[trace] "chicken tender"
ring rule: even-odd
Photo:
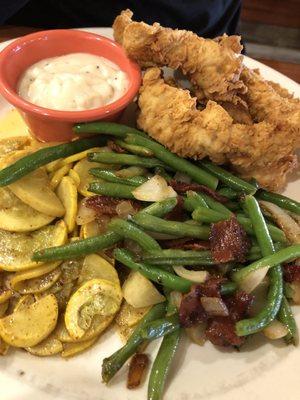
[[[246,87],[240,79],[242,64],[240,37],[236,36],[224,36],[215,40],[202,38],[190,31],[165,28],[157,23],[151,25],[141,22],[134,22],[131,18],[133,14],[130,10],[124,10],[115,20],[113,26],[115,39],[123,46],[129,56],[136,60],[141,67],[158,66],[166,66],[176,69],[180,69],[190,80],[197,89],[197,97],[237,103],[239,99],[239,94],[245,93]]]
[[[189,91],[168,85],[161,77],[161,70],[157,68],[151,68],[146,71],[140,91],[139,102],[140,112],[138,118],[138,125],[152,137],[180,156],[201,159],[207,156],[214,162],[221,164],[228,163],[241,175],[247,178],[252,177],[256,178],[261,185],[269,189],[275,190],[283,186],[287,175],[296,165],[296,157],[294,153],[296,145],[296,137],[285,130],[283,126],[264,121],[252,125],[236,124],[223,107],[212,101],[208,101],[204,110],[200,111],[196,106],[196,98],[192,98]]]

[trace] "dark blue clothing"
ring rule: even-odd
[[[110,0],[16,0],[0,0],[0,24],[22,25],[48,29],[54,28],[111,26],[114,19],[123,9],[130,8],[134,13],[134,20],[142,20],[151,24],[157,20],[164,26],[175,28],[192,30],[202,36],[209,37],[214,37],[224,33],[235,34],[240,12],[241,0]]]

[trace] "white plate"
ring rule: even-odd
[[[184,339],[174,363],[167,386],[165,400],[267,400],[297,400],[300,395],[300,381],[299,377],[300,353],[299,348],[287,347],[280,341],[270,343],[259,335],[254,339],[249,340],[240,352],[229,350],[218,350],[208,343],[203,348],[192,344]],[[109,330],[92,349],[72,359],[66,361],[58,357],[40,358],[32,356],[21,350],[13,351],[6,357],[0,357],[0,400],[133,400],[146,400],[146,385],[141,389],[130,391],[126,389],[126,367],[119,373],[108,388],[101,383],[100,374],[102,359],[120,347],[118,336]],[[262,74],[268,79],[279,83],[300,97],[299,85],[278,72],[245,56],[245,64],[252,68],[260,68]],[[289,183],[287,193],[293,197],[300,199],[299,182],[294,181]],[[109,28],[97,28],[88,30],[111,37],[113,31]],[[11,107],[0,98],[0,115]],[[157,348],[157,344],[153,344],[147,349],[153,360]],[[295,309],[299,327],[300,325],[300,307]],[[0,45],[0,50],[9,43],[5,42]]]

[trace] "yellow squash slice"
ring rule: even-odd
[[[31,141],[29,136],[16,136],[14,137],[10,137],[3,139],[0,140],[0,158],[15,151],[24,149],[25,147],[29,146]],[[1,129],[0,127],[0,131],[1,133]]]
[[[119,334],[121,341],[125,344],[128,340],[132,334],[136,326],[131,327],[123,325],[116,325],[117,329],[117,333]]]
[[[65,210],[61,202],[50,186],[50,182],[47,174],[44,168],[40,168],[23,177],[17,181],[9,185],[9,187],[18,198],[31,207],[40,212],[53,217],[60,217],[65,214]]]
[[[125,301],[124,301],[118,314],[115,321],[120,326],[134,327],[145,315],[150,309],[152,307],[135,308],[133,307]]]
[[[77,172],[75,171],[73,170],[75,169],[70,169],[69,174],[69,175],[73,180],[77,188],[79,187],[80,183],[80,178]]]
[[[12,290],[11,290],[6,287],[0,286],[0,304],[4,303],[11,298],[13,294]]]
[[[49,295],[44,297],[27,307],[18,310],[0,320],[0,335],[4,341],[10,345],[17,347],[29,347],[34,346],[46,338],[54,329],[56,325],[58,316],[58,307],[56,299],[54,295]]]
[[[103,258],[96,254],[91,254],[84,258],[83,264],[78,280],[78,282],[80,285],[92,279],[104,279],[110,281],[119,285],[119,278],[117,272],[113,266],[107,261]]]
[[[54,217],[43,214],[37,211],[20,200],[10,189],[6,187],[2,187],[0,190],[0,228],[12,232],[27,232],[37,230],[53,221]]]
[[[9,345],[1,339],[1,336],[0,339],[0,355],[4,356],[5,355],[6,355],[9,348]]]
[[[77,189],[76,185],[72,179],[68,176],[64,176],[61,181],[57,189],[57,194],[63,205],[66,211],[65,213],[64,220],[66,224],[69,233],[73,231],[75,227],[77,211]]]
[[[119,285],[103,279],[92,279],[81,286],[71,297],[67,305],[65,316],[65,321],[66,327],[71,337],[78,339],[82,338],[92,325],[93,318],[97,315],[105,319],[108,317],[114,316],[120,307],[122,299],[122,293]]]
[[[61,181],[64,176],[68,174],[68,173],[72,167],[72,164],[68,164],[61,167],[51,175],[50,185],[53,190],[55,190]]]
[[[56,336],[56,330],[53,330],[55,331],[48,336],[48,337],[38,344],[34,346],[30,347],[26,347],[26,350],[30,353],[34,355],[43,357],[47,356],[51,356],[62,352],[64,348],[62,344]]]
[[[9,305],[9,301],[7,301],[3,303],[0,303],[0,318],[2,318],[5,314],[7,310]]]
[[[145,307],[154,305],[159,303],[165,301],[165,298],[148,279],[138,272],[134,270],[128,277],[124,283],[122,289],[124,298],[132,307],[137,308]]]
[[[49,247],[63,245],[67,239],[67,229],[64,221],[60,221],[54,225],[50,225],[31,233],[13,233],[2,230],[0,230],[0,268],[7,271],[19,271],[36,267],[42,264],[32,261],[31,258],[34,251]]]
[[[15,274],[11,280],[11,285],[14,290],[19,293],[24,294],[39,293],[43,292],[48,289],[52,286],[57,282],[61,275],[61,269],[58,267],[47,273],[37,277],[30,278],[30,273],[35,271],[35,269],[29,270],[24,273],[19,273]],[[36,268],[37,269],[41,268],[44,266]]]
[[[89,348],[97,341],[98,337],[94,337],[94,338],[80,342],[66,343],[63,344],[63,350],[61,354],[62,357],[66,358],[71,357],[80,353],[88,349]]]
[[[13,311],[19,311],[25,308],[27,308],[34,303],[35,303],[36,300],[34,295],[32,294],[29,294],[21,296],[14,306]]]
[[[87,159],[85,158],[76,163],[76,164],[73,169],[78,175],[80,179],[80,183],[78,187],[78,191],[81,195],[86,196],[90,196],[95,194],[93,193],[88,191],[88,188],[90,184],[94,181],[98,181],[100,180],[96,178],[89,174],[89,169],[94,168],[99,168],[99,163],[93,162],[91,162]]]

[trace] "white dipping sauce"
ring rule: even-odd
[[[87,53],[74,53],[61,56],[45,59],[38,62],[29,67],[22,76],[18,84],[18,91],[20,96],[24,99],[34,104],[51,109],[66,111],[79,111],[92,109],[104,106],[113,102],[124,95],[128,87],[128,78],[126,73],[121,70],[117,65],[105,58]]]

